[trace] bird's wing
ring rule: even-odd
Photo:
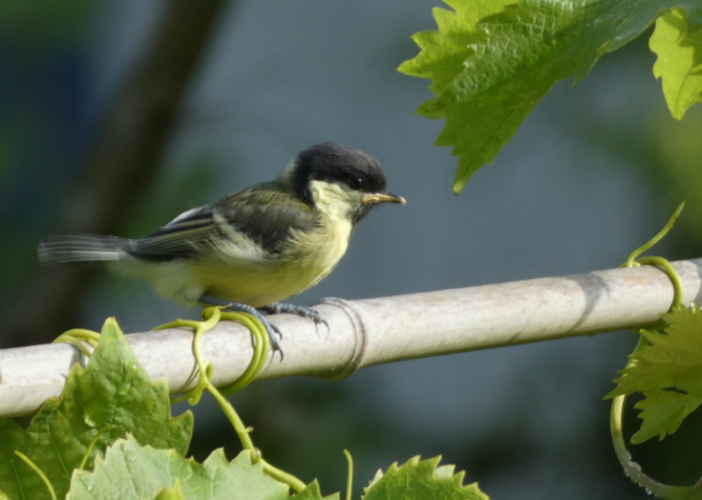
[[[184,212],[160,229],[137,241],[126,250],[137,257],[158,261],[165,261],[181,258],[188,258],[213,248],[223,241],[236,244],[240,242],[254,243],[260,246],[265,254],[275,254],[284,251],[291,236],[295,232],[313,229],[318,223],[318,214],[310,207],[288,193],[265,185],[261,185],[233,193],[213,203]]]
[[[214,214],[212,205],[207,205],[186,211],[158,230],[132,243],[126,250],[130,254],[140,258],[157,261],[167,261],[179,258],[186,258],[195,254],[199,248],[210,245],[219,232],[214,221]]]
[[[283,251],[293,233],[311,231],[320,224],[319,213],[314,209],[286,191],[269,188],[267,184],[258,189],[254,188],[235,193],[215,202],[215,208],[235,230],[246,235],[257,243],[261,245],[266,252],[279,253]]]

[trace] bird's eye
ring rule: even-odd
[[[359,177],[355,177],[357,178],[352,178],[350,182],[350,187],[355,190],[360,190],[364,185],[364,180]]]

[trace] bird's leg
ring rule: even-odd
[[[329,330],[329,326],[328,324],[317,311],[309,307],[300,306],[286,303],[274,302],[258,309],[270,314],[276,314],[283,313],[294,314],[312,320],[316,326],[323,323]]]
[[[208,305],[221,306],[225,306],[227,310],[235,312],[242,312],[247,313],[259,320],[265,327],[271,342],[271,346],[274,351],[279,351],[282,356],[283,351],[278,340],[278,336],[282,337],[280,330],[266,319],[262,313],[262,312],[250,305],[238,303],[234,303],[204,294],[199,299],[200,303]]]

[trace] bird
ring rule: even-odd
[[[318,323],[326,323],[314,309],[281,302],[317,284],[332,271],[346,252],[353,229],[375,206],[387,203],[406,204],[405,199],[389,192],[385,175],[377,159],[359,149],[331,142],[310,146],[299,153],[276,180],[255,185],[232,193],[205,205],[185,211],[157,230],[139,239],[89,234],[49,235],[38,246],[39,261],[46,264],[93,261],[104,261],[110,270],[122,275],[147,281],[157,294],[184,306],[226,306],[229,310],[251,313],[264,324],[274,350],[282,351],[276,335],[281,332],[263,316],[281,312],[301,315]]]

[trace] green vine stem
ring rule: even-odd
[[[15,449],[14,454],[27,464],[40,478],[43,481],[47,488],[52,500],[58,500],[54,489],[52,485],[47,477],[44,473],[31,459],[21,452]]]
[[[348,450],[344,449],[343,452],[347,460],[347,472],[348,480],[347,478],[346,500],[351,500],[352,496],[353,471],[353,460],[351,455]]]
[[[83,470],[85,467],[90,456],[91,451],[97,443],[101,435],[106,431],[114,429],[116,425],[109,425],[98,431],[98,432],[89,444],[87,450],[82,459],[78,469]]]
[[[632,460],[623,437],[622,417],[626,395],[618,395],[613,399],[610,415],[610,430],[616,455],[626,474],[633,481],[645,488],[647,492],[667,500],[702,500],[702,479],[693,487],[684,487],[668,485],[655,480],[643,472],[640,465]],[[651,239],[631,253],[627,261],[619,267],[633,267],[641,265],[650,265],[657,266],[667,274],[674,288],[674,295],[670,310],[674,311],[682,308],[683,288],[679,275],[667,259],[660,257],[644,257],[637,259],[641,254],[649,249],[661,240],[673,227],[687,201],[683,200],[663,228]],[[639,340],[633,352],[635,353],[649,343],[642,336]],[[661,321],[652,326],[657,329],[661,325]],[[627,364],[627,368],[634,362],[631,358]]]
[[[281,482],[288,484],[292,489],[298,493],[302,492],[306,487],[305,483],[294,476],[271,465],[260,457],[260,463],[262,464],[264,472],[273,478]]]
[[[211,363],[205,363],[201,354],[201,338],[204,333],[216,325],[219,321],[221,317],[221,307],[211,307],[204,310],[202,314],[204,321],[178,319],[174,321],[155,327],[154,330],[160,330],[168,328],[186,327],[194,329],[193,352],[200,375],[196,387],[182,395],[171,399],[172,404],[187,400],[192,407],[198,403],[211,377],[212,369]]]
[[[692,487],[673,486],[658,482],[643,472],[640,465],[632,460],[625,443],[623,435],[622,416],[626,395],[618,395],[613,400],[610,416],[610,428],[615,451],[618,459],[624,470],[625,474],[634,482],[645,488],[647,492],[665,500],[702,500],[702,478]]]
[[[240,378],[231,384],[219,389],[223,394],[230,394],[238,391],[253,382],[264,366],[270,349],[270,339],[262,323],[252,316],[245,313],[227,312],[222,312],[222,319],[229,320],[233,320],[241,323],[251,331],[254,338],[254,352],[251,362]]]
[[[171,402],[175,403],[188,400],[191,405],[197,404],[211,377],[211,369],[201,355],[201,343],[202,335],[208,330],[212,328],[222,319],[240,322],[250,330],[254,338],[254,351],[251,362],[242,375],[234,382],[220,389],[222,394],[230,394],[238,391],[250,384],[258,375],[263,368],[270,348],[270,341],[263,325],[250,315],[242,313],[222,311],[223,307],[217,306],[204,309],[202,315],[204,321],[188,320],[179,319],[169,323],[159,326],[153,329],[158,330],[169,328],[185,327],[194,329],[193,352],[199,372],[201,375],[197,386],[190,391],[181,396],[172,398]],[[201,374],[206,374],[205,378]]]
[[[88,343],[94,350],[100,338],[100,333],[85,329],[71,329],[62,334],[53,341],[55,343],[67,343],[72,345],[78,349],[86,358],[90,358],[92,354],[90,350],[85,347],[84,342]]]
[[[659,232],[652,238],[644,244],[632,252],[625,263],[619,267],[632,267],[638,265],[635,261],[637,257],[649,249],[661,240],[673,227],[680,215],[685,205],[687,200],[683,200],[678,206],[671,217]]]
[[[294,476],[271,465],[261,458],[261,453],[254,445],[250,436],[251,429],[246,427],[236,412],[233,407],[220,391],[212,385],[209,379],[211,372],[212,365],[208,362],[208,367],[205,388],[214,396],[223,411],[233,426],[242,444],[243,448],[251,453],[254,461],[261,463],[265,473],[277,480],[286,483],[298,493],[305,489],[306,484]],[[253,335],[256,339],[256,345],[265,346],[267,352],[269,347],[268,337],[262,324],[260,327],[252,330]],[[255,355],[250,366],[251,367],[258,363],[258,368],[254,367],[254,371],[257,373],[262,365],[261,361]],[[238,384],[239,380],[233,384],[229,385],[224,389],[230,389],[235,386],[235,391],[242,388],[247,384]],[[230,313],[233,314],[246,314],[244,313]],[[255,373],[252,379],[255,378]]]
[[[200,375],[197,386],[183,395],[171,399],[171,403],[188,400],[191,405],[197,404],[206,390],[212,394],[233,426],[243,448],[251,454],[253,462],[261,464],[265,473],[277,480],[287,484],[298,493],[305,489],[306,485],[296,477],[271,465],[262,459],[260,451],[255,447],[250,436],[251,429],[246,427],[224,395],[233,393],[242,389],[254,381],[265,365],[270,349],[270,340],[263,324],[251,315],[243,313],[223,311],[226,307],[217,306],[204,309],[202,313],[202,321],[180,319],[155,327],[154,330],[183,327],[194,329],[193,352]],[[211,383],[213,368],[212,363],[203,359],[201,348],[201,342],[203,334],[214,327],[222,319],[240,322],[252,332],[254,350],[251,362],[242,375],[235,381],[219,390]],[[90,357],[92,353],[84,344],[84,342],[95,348],[100,338],[99,333],[83,329],[72,329],[59,336],[54,342],[64,342],[73,345],[85,356]],[[15,451],[16,455],[26,463],[42,478],[50,492],[52,500],[56,500],[56,495],[46,475],[27,457],[19,451]],[[79,467],[83,469],[88,461],[90,454],[101,434],[114,427],[109,426],[99,431],[91,441]]]
[[[179,327],[189,327],[195,330],[193,342],[193,351],[200,374],[200,378],[196,387],[185,395],[172,399],[172,403],[187,399],[191,405],[198,404],[204,390],[211,393],[218,403],[232,425],[244,449],[251,454],[253,462],[261,464],[265,473],[275,479],[287,484],[298,493],[305,489],[306,484],[294,476],[271,465],[261,457],[261,452],[254,445],[250,435],[251,429],[246,427],[232,406],[224,396],[242,389],[254,380],[264,366],[270,350],[270,340],[264,326],[255,318],[249,314],[223,311],[226,307],[215,306],[207,308],[202,312],[203,321],[185,320],[180,319],[154,328],[161,329]],[[231,384],[219,390],[211,383],[213,368],[212,363],[203,359],[200,347],[202,336],[205,332],[213,327],[222,319],[238,321],[251,330],[254,341],[254,351],[251,362],[240,378]]]
[[[653,256],[651,257],[641,257],[637,262],[643,265],[653,265],[661,268],[667,274],[673,285],[674,291],[674,298],[670,310],[675,311],[682,308],[683,290],[682,282],[677,272],[669,261],[662,257]]]
[[[701,500],[700,491],[694,492],[700,488],[672,486],[657,481],[644,473],[640,465],[633,461],[624,441],[622,419],[624,404],[626,395],[618,395],[613,400],[610,415],[610,429],[616,455],[627,476],[634,482],[645,488],[648,493],[667,500]],[[647,342],[641,336],[634,352]],[[633,362],[630,360],[627,366]]]

